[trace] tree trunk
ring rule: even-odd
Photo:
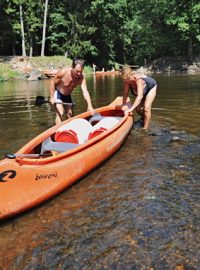
[[[190,35],[188,42],[188,49],[187,56],[189,64],[192,64],[193,62],[193,43],[192,38]]]
[[[31,35],[30,40],[30,46],[29,57],[32,57],[33,53],[33,40]]]
[[[26,57],[24,56],[26,56],[25,41],[24,27],[23,14],[22,5],[20,5],[20,18],[21,28],[22,42],[22,56]]]
[[[47,15],[48,1],[49,0],[45,0],[45,8],[44,17],[43,28],[43,32],[42,45],[41,52],[41,56],[44,56],[45,45],[46,35],[46,27]]]
[[[12,39],[12,55],[15,56],[16,56],[16,52],[15,43],[16,42],[15,39]]]

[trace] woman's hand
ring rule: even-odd
[[[126,114],[133,115],[133,108],[131,107],[132,108],[129,108],[123,112]]]
[[[92,114],[90,115],[94,115],[95,111],[92,106],[88,106],[88,111]]]
[[[123,105],[122,108],[122,109],[124,112],[129,109],[127,105]]]
[[[125,114],[128,114],[134,111],[131,109],[127,109],[129,110],[125,110]]]

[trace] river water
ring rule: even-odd
[[[127,140],[116,154],[66,191],[51,200],[32,210],[6,221],[0,223],[0,244],[1,248],[0,269],[86,269],[120,269],[136,270],[145,269],[165,269],[188,270],[200,269],[200,135],[200,75],[175,75],[161,74],[154,76],[158,83],[158,93],[153,106],[151,128],[149,134],[144,134],[137,123],[138,116],[135,117],[136,123]],[[35,82],[17,81],[0,83],[0,157],[14,152],[39,133],[53,125],[54,121],[54,113],[49,103],[39,107],[34,106],[35,96],[41,95],[48,97],[49,80]],[[95,77],[91,75],[87,77],[88,88],[95,108],[109,104],[116,96],[121,95],[122,82],[119,76],[104,76]],[[76,89],[72,95],[76,103],[74,114],[82,113],[86,108],[80,89]]]

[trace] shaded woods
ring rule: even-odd
[[[88,63],[96,63],[99,68],[112,66],[116,62],[123,63],[144,65],[155,59],[166,57],[184,57],[188,63],[193,63],[193,57],[199,55],[200,51],[199,40],[200,42],[200,32],[199,28],[200,20],[199,14],[200,10],[200,4],[198,0],[188,1],[173,0],[169,2],[168,0],[151,0],[147,2],[143,0],[132,1],[122,0],[110,1],[112,0],[87,0],[81,1],[71,0],[63,1],[9,0],[11,1],[1,0],[0,23],[0,55],[49,56],[56,55],[65,55],[70,58],[79,57],[86,59]]]

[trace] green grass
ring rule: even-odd
[[[56,56],[46,57],[48,56],[43,57],[37,56],[39,57],[33,57],[29,59],[31,66],[39,68],[43,68],[47,69],[49,68],[53,65],[54,68],[57,69],[69,66],[71,66],[72,60],[63,56]]]
[[[2,81],[10,79],[15,79],[20,77],[21,73],[19,71],[15,70],[12,69],[9,64],[6,64],[0,63],[0,81]]]
[[[34,68],[39,68],[48,69],[52,67],[53,65],[54,69],[58,69],[66,67],[71,67],[72,61],[72,60],[64,56],[52,56],[46,57],[48,56],[42,57],[37,56],[39,57],[34,57],[30,58],[29,63],[30,61],[31,66],[36,67]],[[92,71],[92,67],[86,65],[84,69],[84,72],[87,73],[91,73]]]

